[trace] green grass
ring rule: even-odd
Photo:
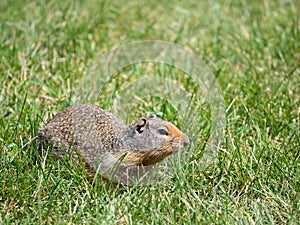
[[[0,116],[0,223],[9,224],[167,224],[298,224],[300,219],[300,58],[299,2],[295,1],[257,1],[235,0],[209,2],[199,1],[181,1],[174,3],[164,0],[145,3],[141,1],[115,1],[101,2],[96,0],[78,1],[11,1],[5,0],[0,2]],[[59,163],[54,160],[40,162],[36,154],[34,138],[39,128],[60,110],[72,104],[72,98],[85,73],[98,56],[121,44],[147,39],[168,41],[182,45],[196,53],[209,67],[218,79],[224,96],[227,117],[226,136],[216,161],[204,168],[199,165],[201,154],[188,164],[187,168],[175,175],[170,182],[143,187],[128,187],[116,189],[106,184],[88,182],[83,170],[74,166],[71,162]],[[149,112],[162,112],[163,117],[180,125],[183,121],[176,121],[176,111],[161,99],[155,98],[137,106],[136,113],[128,117],[131,121],[135,115],[142,116]],[[162,76],[178,76],[184,88],[192,87],[180,72],[175,72],[167,66],[148,68],[133,66],[119,73],[135,76],[147,72],[158,73]],[[119,77],[120,80],[107,86],[99,97],[98,105],[109,110],[121,84],[131,81]],[[205,121],[196,121],[202,127]],[[204,128],[204,139],[208,135]],[[200,152],[200,146],[193,151]]]

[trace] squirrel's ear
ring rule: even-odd
[[[135,129],[138,133],[142,133],[145,129],[146,121],[147,123],[146,119],[140,119],[135,125]]]
[[[152,119],[154,118],[157,118],[156,114],[152,114],[148,117]]]

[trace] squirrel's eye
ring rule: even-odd
[[[158,129],[158,133],[162,135],[168,135],[168,132],[164,129]]]

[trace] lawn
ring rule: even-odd
[[[7,224],[299,224],[300,218],[300,43],[299,1],[280,1],[221,0],[217,1],[135,1],[127,2],[119,0],[105,1],[90,0],[82,1],[17,1],[1,0],[0,5],[0,163],[0,224]],[[73,104],[83,86],[87,90],[102,90],[96,93],[92,100],[80,99],[81,102],[92,103],[115,113],[129,124],[137,118],[153,113],[172,122],[189,134],[192,142],[189,149],[192,155],[181,169],[172,174],[170,179],[150,185],[115,188],[99,179],[92,184],[87,178],[83,168],[77,167],[70,161],[60,163],[53,159],[42,160],[38,157],[35,142],[37,131],[51,118],[62,109]],[[160,40],[179,45],[198,56],[217,79],[221,96],[224,102],[225,136],[219,136],[220,143],[216,157],[208,164],[201,163],[212,131],[213,112],[211,104],[205,96],[205,90],[191,81],[190,76],[178,68],[162,63],[146,62],[129,65],[114,73],[112,79],[99,86],[89,75],[98,58],[119,46],[141,40]],[[184,92],[191,102],[182,101],[190,105],[191,113],[184,114],[169,101],[175,92],[166,93],[159,78],[172,80],[171,84]],[[133,91],[149,93],[144,99],[135,99],[127,95]],[[148,86],[143,89],[143,83],[134,83],[150,77],[159,81],[148,80]],[[122,109],[114,108],[116,101]],[[124,110],[128,102],[130,110]],[[146,91],[152,89],[156,94]]]

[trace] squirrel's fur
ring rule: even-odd
[[[39,152],[43,155],[44,150],[51,145],[52,154],[59,159],[62,159],[69,154],[77,164],[80,157],[84,163],[88,176],[92,179],[100,165],[100,172],[102,176],[107,177],[110,169],[117,163],[119,159],[122,159],[121,165],[125,167],[130,166],[150,166],[159,162],[182,146],[186,145],[189,141],[188,137],[175,126],[171,123],[160,119],[155,116],[139,120],[129,127],[111,113],[92,105],[75,105],[65,109],[52,118],[49,123],[39,130],[38,134]]]

